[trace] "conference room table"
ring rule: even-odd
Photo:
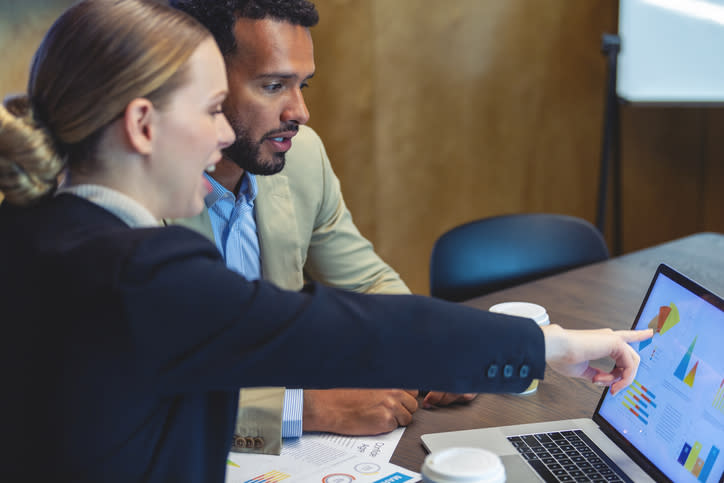
[[[720,295],[724,297],[724,234],[700,233],[621,256],[469,300],[464,304],[483,309],[504,301],[525,301],[540,304],[547,309],[552,323],[557,323],[567,328],[592,329],[607,327],[615,329],[630,329],[658,265],[663,262]],[[591,416],[604,389],[580,379],[567,378],[548,369],[537,391],[528,395],[508,394],[482,394],[470,403],[430,409],[418,409],[411,424],[406,429],[390,461],[410,470],[419,471],[426,455],[420,439],[422,434]],[[612,362],[596,361],[602,366],[612,367]]]

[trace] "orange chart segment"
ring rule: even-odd
[[[662,335],[674,326],[679,323],[680,317],[678,309],[674,303],[671,303],[667,314],[659,331]]]
[[[660,333],[663,326],[665,322],[667,317],[671,311],[671,308],[668,306],[661,306],[659,309],[659,313],[651,320],[649,324],[649,328],[653,328],[655,333]]]
[[[660,306],[658,314],[653,317],[649,322],[648,327],[654,330],[654,334],[662,335],[677,324],[679,323],[680,319],[679,310],[673,302],[667,306]],[[647,346],[652,343],[653,339],[648,339],[639,343],[639,351],[643,350]]]

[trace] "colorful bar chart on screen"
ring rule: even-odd
[[[635,380],[627,389],[623,396],[622,403],[625,407],[641,421],[647,425],[651,411],[656,408],[655,395],[637,380]]]
[[[687,443],[683,446],[677,461],[696,477],[698,481],[705,482],[709,476],[717,458],[718,458],[720,451],[716,446],[711,446],[705,459],[700,458],[703,447],[700,442],[695,442],[693,446]]]
[[[713,403],[713,407],[724,414],[724,378],[720,384],[720,385],[718,390],[715,395]]]

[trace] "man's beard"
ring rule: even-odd
[[[275,132],[298,131],[298,125],[287,126],[286,128],[272,131],[263,136],[260,142],[253,141],[248,132],[231,120],[231,125],[236,135],[235,142],[223,150],[223,154],[229,159],[250,174],[261,175],[272,175],[281,171],[285,165],[285,152],[280,152],[274,153],[271,159],[262,159],[260,152],[260,147],[266,139],[272,137]]]

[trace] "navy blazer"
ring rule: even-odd
[[[402,387],[463,392],[518,392],[544,373],[544,345],[541,331],[531,320],[495,314],[415,295],[358,295],[311,284],[300,292],[283,291],[266,282],[249,282],[226,268],[216,248],[207,239],[183,227],[131,229],[111,213],[83,199],[65,193],[24,209],[0,204],[0,306],[2,313],[3,438],[7,442],[0,468],[1,481],[131,482],[144,481],[223,482],[239,388],[267,385],[313,388],[346,387]]]

